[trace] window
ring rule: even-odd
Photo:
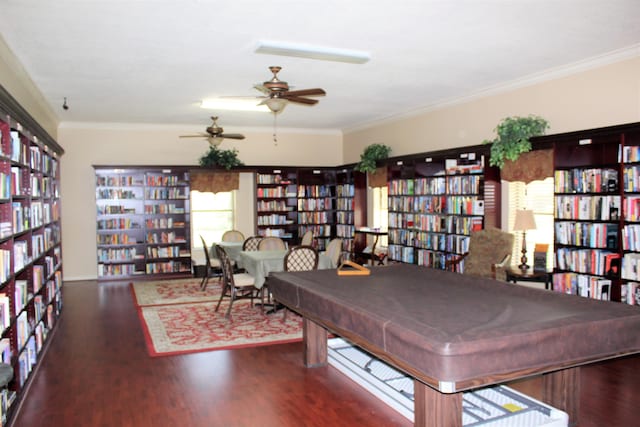
[[[202,248],[201,235],[205,240],[209,245],[215,242],[220,241],[223,233],[234,228],[234,219],[235,191],[229,192],[212,193],[208,192],[191,191],[191,218],[192,244],[194,248]]]
[[[520,182],[506,182],[508,198],[508,231],[514,235],[514,245],[511,263],[514,267],[520,263],[522,244],[522,231],[513,231],[515,219],[515,213],[517,209],[528,209],[533,210],[536,224],[536,230],[528,230],[526,235],[527,247],[527,265],[533,266],[533,257],[536,244],[547,244],[547,269],[553,268],[554,219],[554,179],[550,177],[541,181],[534,181],[527,184]]]
[[[372,221],[371,226],[374,228],[378,228],[382,230],[388,230],[388,187],[374,187],[372,190]],[[381,236],[377,247],[387,247],[388,244],[388,240],[387,236]]]

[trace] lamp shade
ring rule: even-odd
[[[516,231],[520,231],[536,229],[536,225],[534,217],[533,211],[524,209],[522,210],[517,210],[516,213],[514,228],[512,228]]]
[[[223,137],[217,136],[212,136],[207,138],[210,145],[215,147],[216,146],[220,145],[224,139]]]

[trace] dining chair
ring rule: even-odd
[[[262,251],[267,250],[286,250],[287,248],[285,243],[281,238],[274,236],[270,236],[262,238],[258,245],[258,250]]]
[[[256,236],[251,236],[246,239],[243,244],[243,251],[256,251],[258,250],[258,246],[260,242],[262,239],[262,237]]]
[[[250,299],[253,306],[253,299],[257,296],[257,289],[255,286],[255,279],[250,275],[246,273],[238,273],[234,274],[230,259],[222,247],[216,246],[217,255],[221,262],[223,283],[223,289],[215,309],[216,313],[218,311],[222,301],[225,297],[230,299],[229,304],[224,318],[230,318],[233,302],[241,299]]]
[[[289,272],[302,271],[316,270],[318,266],[319,258],[317,250],[311,246],[306,245],[304,246],[297,246],[290,249],[287,253],[284,260],[284,270]],[[288,310],[285,306],[283,319],[286,320]],[[261,291],[261,300],[264,304],[264,293]],[[274,302],[274,306],[276,306],[277,302]]]
[[[324,253],[329,257],[333,266],[337,267],[339,263],[341,255],[343,239],[339,238],[334,238],[328,244]]]
[[[205,240],[201,234],[200,237],[203,246],[203,250],[205,255],[205,260],[206,264],[205,267],[204,275],[201,282],[200,287],[202,291],[206,290],[207,285],[210,278],[217,278],[220,280],[222,276],[222,272],[220,260],[215,258],[211,258],[209,253],[208,246]]]
[[[243,233],[237,230],[228,230],[223,233],[221,240],[224,242],[244,242],[245,240]]]
[[[300,244],[300,246],[313,246],[313,231],[309,230],[303,234]]]

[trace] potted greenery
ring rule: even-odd
[[[204,167],[213,167],[218,166],[223,167],[228,170],[234,167],[241,166],[245,164],[237,158],[238,153],[237,149],[223,150],[219,149],[215,146],[211,146],[208,152],[200,158],[200,165]]]
[[[360,162],[353,168],[357,171],[375,173],[377,165],[377,161],[387,159],[392,149],[388,146],[383,144],[371,144],[365,148],[363,152],[360,157]]]
[[[522,153],[530,151],[532,147],[529,139],[534,136],[542,135],[549,126],[547,121],[539,116],[530,115],[527,117],[508,117],[502,120],[495,129],[497,136],[494,140],[484,140],[482,144],[491,144],[490,154],[490,165],[502,168],[507,160],[515,161]]]

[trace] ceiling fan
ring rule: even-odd
[[[319,100],[308,98],[310,96],[323,96],[327,94],[323,89],[317,88],[290,91],[288,83],[279,79],[277,75],[282,68],[279,66],[268,67],[273,74],[271,79],[260,84],[254,85],[254,88],[265,94],[264,99],[259,105],[266,105],[273,113],[277,114],[281,112],[286,106],[290,102],[308,105],[315,105]]]
[[[232,139],[241,140],[245,139],[245,136],[241,134],[224,134],[224,129],[217,125],[218,116],[212,116],[211,118],[213,122],[212,125],[206,128],[206,133],[201,133],[197,135],[181,135],[180,138],[187,138],[191,137],[202,138],[206,138],[211,146],[217,146],[221,144],[224,139]]]

